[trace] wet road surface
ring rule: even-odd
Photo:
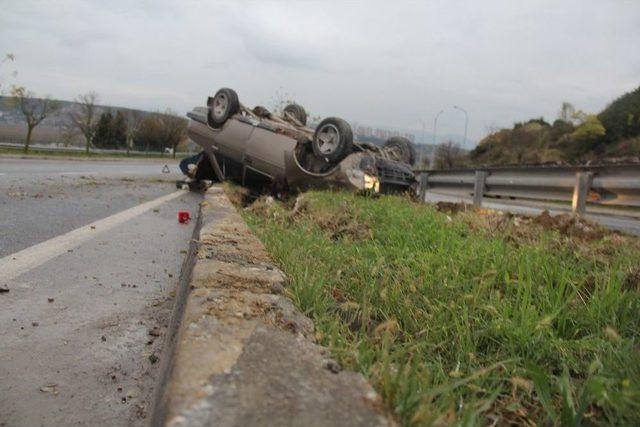
[[[193,216],[197,215],[201,195],[176,190],[173,180],[180,178],[175,164],[168,164],[172,174],[160,173],[165,163],[147,162],[57,161],[0,159],[0,285],[10,290],[0,294],[0,424],[11,426],[60,425],[145,425],[163,339],[180,270],[192,235],[194,222],[177,224],[177,210],[189,210]]]

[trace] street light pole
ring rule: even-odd
[[[437,122],[439,117],[444,111],[445,110],[440,110],[436,115],[434,119],[433,136],[433,143],[430,161],[430,169],[434,169],[435,165],[436,140]]]
[[[467,132],[468,126],[468,114],[466,110],[456,105],[454,105],[453,109],[457,109],[461,111],[465,114],[465,126],[463,143],[463,147],[466,147]]]

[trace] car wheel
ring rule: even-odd
[[[214,97],[209,99],[207,103],[208,105],[208,114],[207,116],[209,125],[215,128],[221,127],[228,119],[239,111],[240,105],[237,94],[234,90],[227,88],[223,88],[218,90]]]
[[[353,145],[353,134],[350,125],[345,121],[339,118],[330,117],[323,120],[317,127],[314,134],[312,142],[312,148],[315,155],[327,162],[335,164],[351,153]]]
[[[402,137],[391,137],[385,142],[383,147],[392,159],[405,163],[411,166],[413,166],[416,160],[416,152],[414,144],[406,138]]]
[[[307,114],[304,108],[297,104],[289,104],[284,108],[283,113],[284,115],[291,114],[299,123],[306,127],[307,119]]]

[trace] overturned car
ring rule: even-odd
[[[324,119],[313,129],[307,126],[307,112],[298,104],[289,104],[280,115],[273,114],[263,107],[247,108],[240,103],[236,91],[223,87],[212,97],[208,98],[206,107],[196,107],[186,115],[190,118],[187,130],[189,138],[201,146],[205,153],[198,160],[196,178],[220,181],[230,179],[245,186],[267,188],[275,192],[322,186],[341,186],[356,190],[367,190],[375,192],[406,191],[417,183],[411,167],[415,161],[415,149],[408,139],[397,137],[391,138],[382,146],[364,142],[354,141],[351,127],[345,120],[333,117]]]

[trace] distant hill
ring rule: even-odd
[[[543,164],[551,163],[562,164],[604,163],[611,162],[640,162],[640,87],[619,97],[598,114],[589,114],[579,111],[575,112],[569,103],[571,115],[566,114],[549,124],[542,118],[532,119],[523,123],[517,123],[510,129],[502,129],[489,135],[479,142],[478,146],[470,152],[470,159],[473,164],[490,166],[503,165]]]
[[[44,127],[60,128],[69,123],[69,113],[79,108],[76,102],[71,101],[55,100],[60,104],[60,108],[55,115],[47,118],[40,124]],[[24,123],[24,118],[18,108],[12,105],[10,101],[12,97],[0,96],[0,124],[19,125]],[[131,111],[137,111],[144,116],[153,113],[148,111],[131,109],[127,108],[105,105],[98,105],[96,108],[96,115],[98,116],[103,112],[110,110],[114,113],[118,111],[125,113]]]

